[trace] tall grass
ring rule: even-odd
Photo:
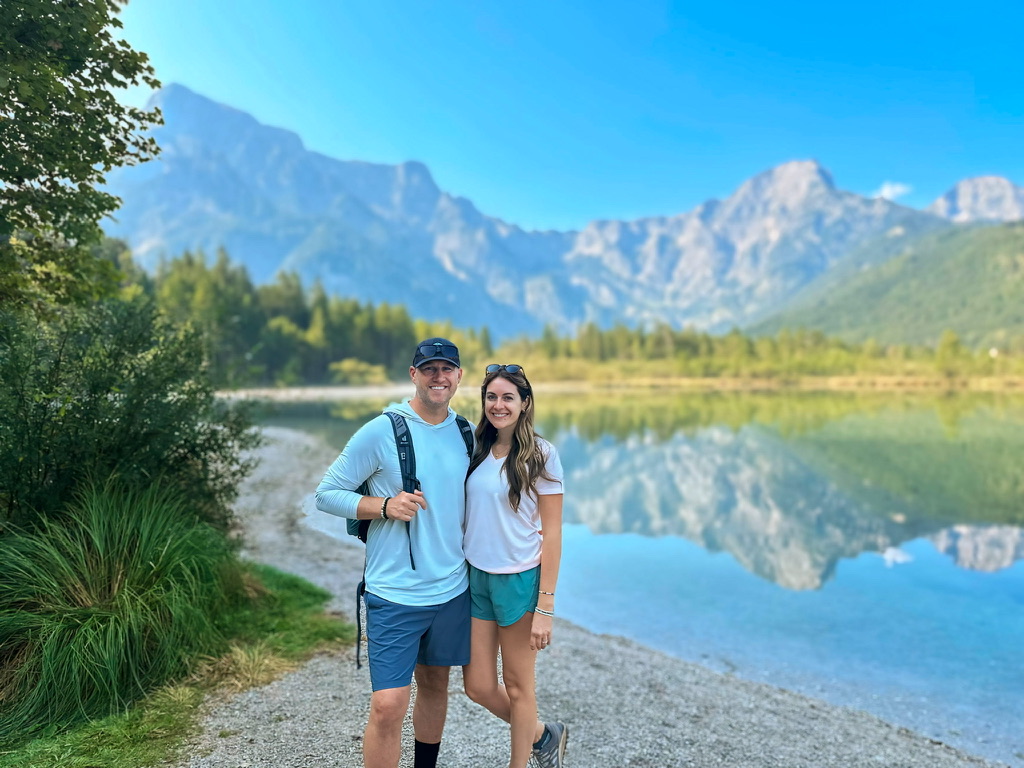
[[[182,496],[156,485],[140,492],[111,483],[86,489],[65,519],[44,521],[34,530],[0,537],[0,744],[11,744],[44,731],[53,731],[84,720],[120,711],[154,687],[187,672],[196,656],[224,650],[222,619],[230,604],[242,594],[241,573],[222,534],[197,519]]]
[[[329,593],[297,577],[262,565],[243,563],[247,589],[255,599],[240,603],[227,617],[232,639],[230,649],[216,658],[203,658],[191,674],[158,689],[122,712],[44,737],[33,739],[10,749],[0,748],[0,768],[143,768],[182,763],[181,746],[197,727],[202,702],[211,691],[236,691],[270,682],[319,651],[352,645],[356,628],[323,610]]]

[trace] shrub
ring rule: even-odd
[[[353,358],[347,358],[330,364],[329,369],[332,375],[332,380],[335,384],[346,385],[364,385],[387,384],[389,380],[384,366],[372,364]]]
[[[59,514],[89,478],[104,479],[116,475],[124,485],[142,489],[156,482],[182,490],[203,519],[224,531],[230,527],[229,503],[235,499],[237,483],[251,468],[238,457],[258,441],[244,406],[218,401],[203,361],[202,340],[194,330],[173,328],[159,318],[151,302],[144,295],[128,300],[110,300],[86,309],[61,309],[42,321],[28,313],[0,312],[0,525],[33,526],[46,517]]]
[[[189,512],[190,505],[180,493],[155,485],[142,491],[110,483],[87,489],[62,521],[42,520],[32,532],[13,532],[0,539],[0,728],[0,744],[20,740],[46,728],[53,729],[120,711],[156,686],[187,672],[196,656],[223,651],[225,622],[232,606],[242,604],[244,591],[241,573],[224,536]]]

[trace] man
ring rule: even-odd
[[[449,666],[467,664],[470,659],[470,606],[467,571],[462,545],[465,510],[464,482],[469,464],[466,446],[450,404],[463,375],[457,346],[444,338],[430,338],[417,345],[409,371],[416,392],[410,400],[384,409],[404,415],[412,441],[420,490],[404,493],[392,422],[384,413],[357,430],[315,491],[317,509],[347,518],[372,521],[367,537],[365,581],[366,625],[372,693],[369,719],[364,736],[364,765],[368,768],[397,768],[400,759],[402,723],[409,707],[412,675],[418,684],[413,714],[415,741],[415,768],[435,768],[447,710]],[[354,491],[366,480],[371,496]]]

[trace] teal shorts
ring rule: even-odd
[[[534,611],[537,605],[540,575],[540,565],[521,573],[503,574],[492,574],[481,570],[469,564],[470,591],[472,601],[471,614],[473,618],[496,622],[503,627],[511,625],[521,619],[526,613]]]

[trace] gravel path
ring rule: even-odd
[[[557,619],[554,644],[538,660],[538,702],[542,717],[563,719],[571,727],[566,763],[572,768],[652,767],[827,768],[874,766],[890,768],[1000,767],[861,712],[829,705],[791,692],[713,672],[616,637],[596,635]],[[354,650],[318,657],[273,684],[208,704],[200,734],[189,746],[177,768],[360,768],[361,737],[368,711],[370,687],[367,669],[355,669]],[[336,593],[329,607],[352,616],[354,587],[362,567],[362,548],[308,528],[301,521],[312,505],[310,493],[336,452],[312,436],[283,429],[268,429],[259,470],[244,484],[237,508],[247,537],[246,556],[299,575]],[[452,672],[449,712],[439,765],[445,768],[500,768],[508,763],[508,728],[462,694],[460,669]],[[411,723],[407,722],[403,767],[411,766]]]

